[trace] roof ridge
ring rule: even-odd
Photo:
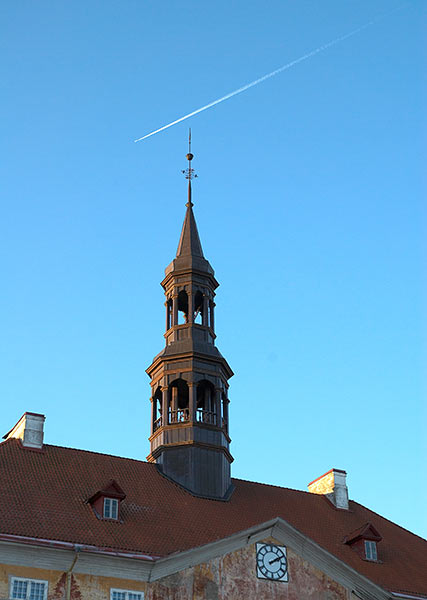
[[[319,494],[314,494],[308,491],[299,489],[282,486],[276,484],[272,484],[261,482],[244,479],[242,478],[232,477],[232,480],[238,481],[242,481],[248,483],[250,483],[267,487],[271,487],[279,489],[292,491],[310,495],[312,496],[316,496]]]
[[[93,454],[112,457],[112,458],[116,458],[122,460],[131,461],[145,464],[149,465],[153,464],[145,460],[137,459],[129,457],[121,456],[104,452],[100,452],[96,451],[83,449],[64,446],[52,444],[44,444],[45,447],[52,448],[58,448],[63,450],[67,450],[75,452],[80,452],[89,454]]]

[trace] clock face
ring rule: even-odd
[[[286,551],[286,547],[278,546],[274,544],[256,543],[257,577],[277,581],[288,581],[288,577]]]

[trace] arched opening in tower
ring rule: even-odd
[[[197,385],[196,408],[196,418],[198,422],[215,425],[217,420],[216,418],[215,401],[215,389],[211,382],[202,379]]]
[[[189,391],[187,383],[182,379],[176,379],[169,385],[168,412],[168,419],[169,423],[177,423],[189,421]]]
[[[178,324],[189,323],[188,314],[188,296],[186,290],[181,290],[178,295]]]

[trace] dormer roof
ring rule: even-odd
[[[382,540],[382,537],[378,531],[369,521],[357,529],[353,531],[344,539],[344,543],[350,545],[357,541],[362,539],[367,540],[379,542]]]
[[[103,497],[114,498],[119,500],[123,500],[126,496],[126,495],[122,489],[114,479],[111,479],[107,484],[100,489],[87,500],[88,503],[94,503],[98,498]]]

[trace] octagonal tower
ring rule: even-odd
[[[204,257],[193,211],[191,181],[195,174],[190,164],[193,157],[190,151],[187,155],[190,167],[185,171],[188,182],[188,202],[176,257],[165,270],[165,277],[161,284],[165,293],[166,322],[165,347],[154,359],[147,372],[151,379],[151,451],[147,459],[156,463],[165,475],[198,496],[220,499],[226,499],[231,492],[230,465],[233,459],[229,451],[228,380],[234,373],[215,345],[215,291],[218,286],[212,267]]]

